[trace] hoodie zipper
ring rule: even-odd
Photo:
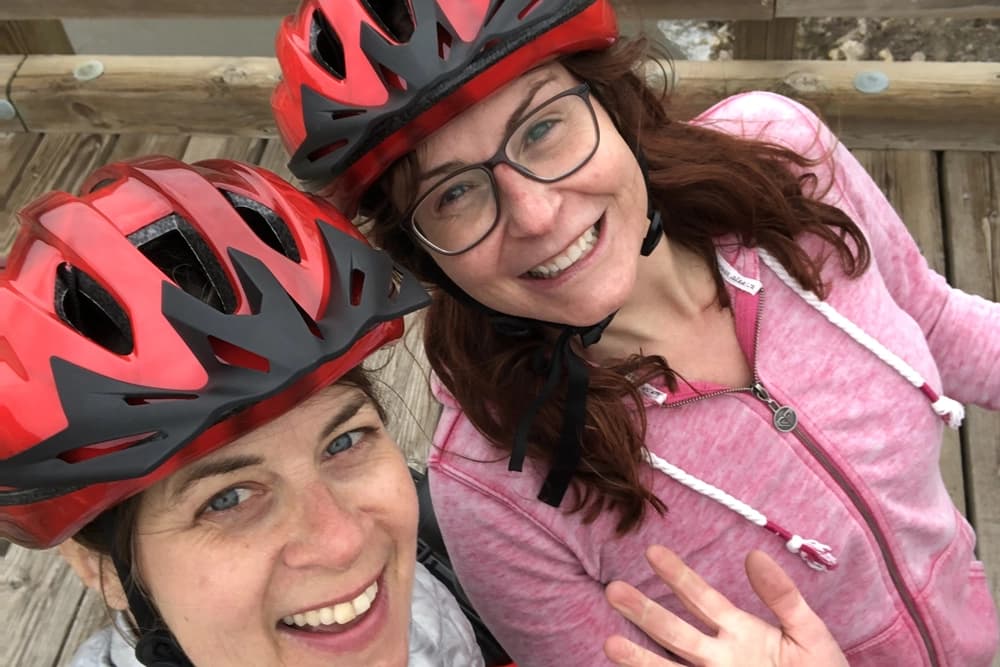
[[[888,572],[898,594],[919,633],[928,655],[932,667],[939,667],[940,663],[925,621],[917,608],[913,596],[902,580],[902,575],[882,530],[878,524],[871,509],[839,468],[826,453],[798,424],[798,418],[794,409],[773,399],[760,379],[757,367],[761,321],[764,305],[764,290],[762,287],[758,293],[759,298],[755,324],[753,347],[754,353],[752,372],[753,382],[749,387],[725,389],[666,405],[669,408],[678,407],[726,394],[747,393],[766,405],[772,411],[772,425],[777,431],[794,435],[850,500],[864,521],[877,543]]]

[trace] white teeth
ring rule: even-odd
[[[592,226],[584,233],[560,255],[530,270],[528,274],[537,278],[552,278],[571,266],[588,253],[594,246],[598,237],[596,226]]]
[[[353,600],[326,607],[284,617],[282,621],[285,625],[301,627],[308,625],[312,627],[327,626],[337,624],[343,625],[349,623],[369,610],[378,592],[377,583],[373,582],[369,587]]]

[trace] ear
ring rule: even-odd
[[[127,610],[128,604],[124,591],[112,561],[109,557],[92,550],[71,539],[59,545],[58,550],[63,558],[87,587],[101,594],[106,604],[113,609],[121,611]]]

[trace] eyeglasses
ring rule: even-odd
[[[598,124],[590,98],[590,87],[584,83],[558,94],[534,109],[509,132],[495,155],[483,162],[462,168],[434,184],[409,210],[405,219],[409,230],[425,245],[440,254],[455,255],[468,251],[488,236],[496,226],[499,219],[499,201],[493,168],[500,164],[507,164],[524,176],[536,181],[550,183],[568,177],[585,165],[597,150],[600,138]]]

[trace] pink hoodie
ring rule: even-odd
[[[1000,410],[1000,306],[951,288],[928,267],[909,233],[867,173],[814,115],[793,101],[768,93],[749,93],[728,98],[696,121],[725,132],[769,140],[813,157],[833,155],[813,172],[832,187],[825,200],[843,210],[864,229],[873,251],[872,267],[859,279],[846,280],[836,259],[828,263],[823,275],[833,287],[827,302],[848,323],[836,326],[779,278],[754,250],[720,240],[718,251],[734,310],[738,339],[773,407],[746,390],[711,395],[725,388],[697,383],[669,396],[663,386],[649,390],[647,449],[686,485],[650,467],[648,483],[670,510],[663,518],[651,510],[638,530],[617,538],[611,513],[588,525],[535,499],[546,471],[527,461],[523,473],[507,472],[507,459],[474,428],[440,384],[435,391],[445,406],[435,437],[430,480],[440,525],[461,581],[483,617],[520,666],[607,665],[601,644],[613,632],[664,653],[607,605],[602,590],[612,579],[626,580],[676,613],[691,618],[644,562],[643,549],[654,542],[669,546],[738,606],[773,621],[746,581],[741,561],[750,549],[763,549],[780,561],[827,624],[855,667],[922,666],[986,667],[998,648],[997,615],[981,563],[973,559],[974,531],[949,500],[938,467],[944,414],[951,408],[938,394]],[[799,423],[791,433],[777,430],[774,410],[790,405]],[[825,570],[817,561],[833,557],[837,567]],[[812,567],[791,550],[814,555]],[[852,323],[871,336],[845,333]],[[879,343],[892,352],[875,356]]]

